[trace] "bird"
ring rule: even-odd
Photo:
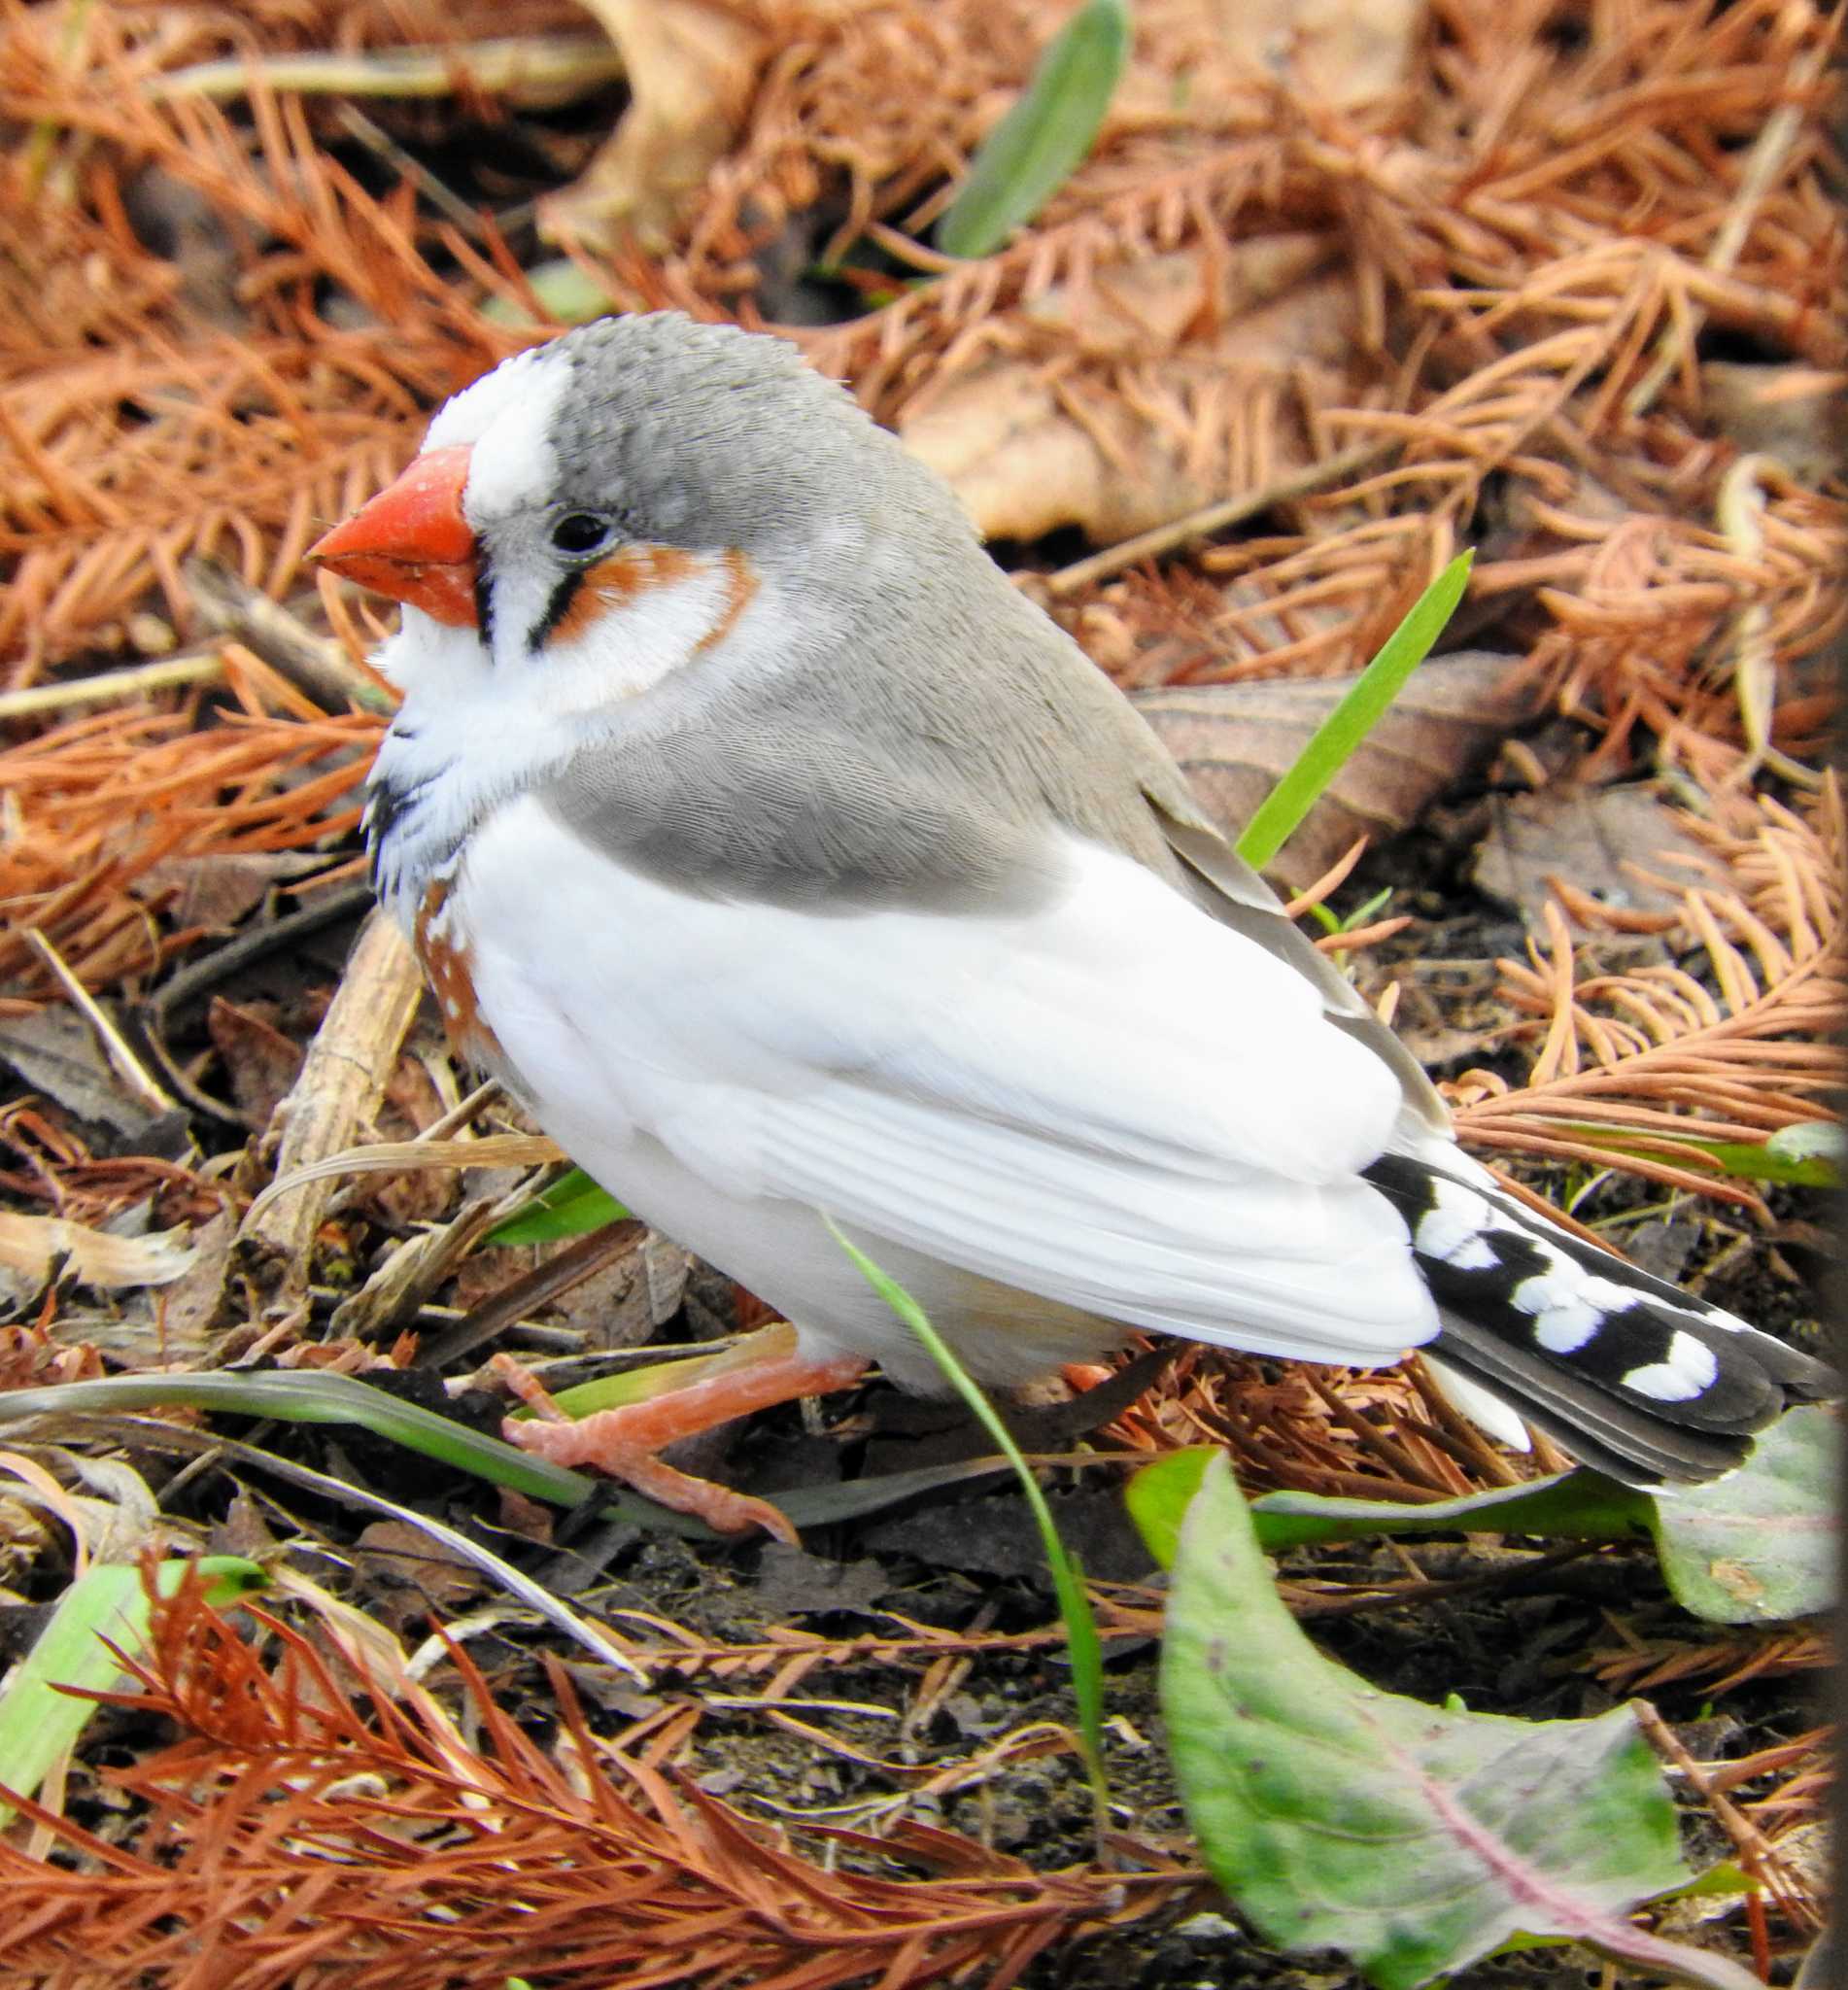
[[[952,490],[781,337],[657,311],[599,319],[506,360],[441,406],[410,466],[312,548],[322,566],[403,604],[374,662],[402,696],[377,755],[363,819],[377,895],[413,943],[456,1050],[500,1080],[569,1156],[638,1217],[738,1282],[780,1317],[658,1396],[569,1421],[528,1377],[506,1438],[562,1465],[591,1464],[724,1531],[795,1535],[777,1508],[664,1463],[662,1446],[748,1411],[851,1385],[873,1363],[904,1389],[943,1389],[932,1358],[840,1247],[843,1236],[909,1292],[977,1382],[1010,1387],[1152,1333],[1270,1357],[1378,1367],[1421,1348],[1448,1392],[1491,1433],[1525,1448],[1528,1424],[1626,1482],[1673,1489],[1729,1472],[1787,1405],[1835,1392],[1824,1365],[1539,1215],[1462,1149],[1428,1076],[1211,822],[1136,707],[990,558]]]

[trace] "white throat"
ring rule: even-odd
[[[581,638],[528,651],[514,618],[502,616],[493,658],[472,628],[449,628],[407,608],[399,631],[373,659],[403,693],[403,703],[380,747],[372,776],[368,820],[380,897],[408,931],[428,885],[451,868],[468,835],[504,803],[537,785],[578,752],[622,732],[641,718],[649,693],[696,661],[720,672],[746,657],[754,669],[769,668],[786,646],[779,638],[780,608],[772,589],[764,589],[714,643],[706,641],[725,617],[734,582],[717,560],[691,578],[604,614]]]

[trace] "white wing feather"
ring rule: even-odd
[[[914,1253],[1114,1320],[1270,1353],[1376,1361],[1434,1333],[1436,1321],[1398,1215],[1355,1174],[1388,1145],[1402,1102],[1393,1073],[1325,1018],[1317,992],[1294,971],[1209,916],[1131,860],[1073,838],[1062,852],[1067,888],[1044,909],[983,918],[892,910],[840,916],[694,898],[600,856],[525,798],[477,832],[452,903],[473,949],[476,997],[543,1122],[606,1185],[774,1303],[852,1344],[854,1322],[829,1320],[808,1236],[783,1265],[764,1245],[763,1205],[804,1205]],[[677,1171],[651,1209],[648,1154],[659,1145]]]

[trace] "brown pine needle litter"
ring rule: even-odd
[[[1092,156],[1011,243],[967,264],[938,255],[929,228],[1071,0],[668,0],[645,10],[499,0],[0,1],[0,1032],[70,1014],[62,975],[153,1038],[215,1153],[89,1126],[23,1085],[0,1101],[0,1197],[84,1226],[193,1227],[207,1271],[137,1310],[54,1283],[0,1323],[6,1386],[253,1355],[380,1375],[533,1274],[530,1250],[461,1249],[444,1284],[394,1299],[396,1264],[513,1179],[456,1167],[358,1178],[330,1201],[287,1309],[228,1251],[233,1220],[268,1183],[299,1048],[321,1021],[331,965],[289,998],[239,982],[285,893],[300,917],[353,884],[359,790],[382,724],[191,591],[201,558],[285,609],[284,635],[361,662],[381,632],[368,603],[303,572],[306,545],[405,463],[437,400],[550,328],[556,266],[606,302],[783,327],[952,480],[991,538],[1030,549],[1017,575],[1125,688],[1351,673],[1460,546],[1477,558],[1454,640],[1505,651],[1557,721],[1520,754],[1529,779],[1656,777],[1705,867],[1655,866],[1649,909],[1560,876],[1523,945],[1495,937],[1445,1083],[1466,1142],[1623,1245],[1651,1214],[1694,1236],[1693,1272],[1799,1320],[1811,1311],[1777,1253],[1805,1243],[1801,1205],[1712,1153],[1824,1117],[1841,1078],[1843,801],[1820,768],[1848,612],[1848,282],[1833,97],[1838,17],[1813,0],[1429,0],[1400,40],[1349,31],[1386,8],[1268,42],[1210,0],[1138,0],[1133,54]],[[829,1985],[1034,1982],[1075,1937],[1151,1945],[1205,1895],[1161,1783],[1099,1859],[1049,1827],[1072,1743],[1026,1690],[1059,1656],[1056,1627],[888,1604],[848,1624],[765,1622],[703,1564],[591,1588],[583,1599],[654,1682],[641,1694],[547,1659],[517,1611],[428,1595],[449,1637],[422,1648],[302,1585],[298,1550],[374,1604],[357,1524],[248,1479],[234,1523],[291,1571],[273,1613],[218,1617],[190,1591],[165,1602],[111,1746],[0,1840],[12,1979],[71,1987],[501,1983]],[[1771,1945],[1794,1954],[1820,1911],[1815,1864],[1797,1856],[1824,1806],[1825,1742],[1780,1688],[1828,1660],[1813,1625],[1726,1630],[1685,1617],[1612,1545],[1537,1553],[1481,1544],[1297,1554],[1283,1593],[1319,1634],[1420,1642],[1431,1611],[1574,1598],[1584,1622],[1523,1663],[1542,1690],[1655,1694],[1673,1719],[1740,1706],[1736,1759],[1699,1764],[1699,1803],[1772,1860]],[[1489,1446],[1419,1370],[1348,1375],[1186,1351],[1138,1404],[1081,1441],[1106,1458],[1221,1444],[1251,1487],[1429,1503],[1558,1466]],[[111,1423],[42,1458],[74,1486],[77,1452],[159,1467],[176,1540],[197,1540],[186,1488],[224,1490],[209,1434],[182,1414]],[[468,1082],[428,1030],[375,1049],[376,1120],[340,1129],[332,1150],[451,1129]],[[69,1554],[56,1529],[0,1500],[6,1599],[54,1596]],[[1405,895],[1329,943],[1384,1002],[1408,943]],[[1103,1633],[1126,1679],[1160,1629],[1156,1593],[1097,1584]],[[1078,1468],[1063,1437],[1043,1471],[1074,1500],[1124,1474]],[[584,1351],[587,1335],[549,1312],[524,1323],[539,1353]],[[549,1542],[550,1522],[508,1499],[498,1523]],[[1154,1760],[1126,1712],[1115,1767]],[[529,1130],[471,1101],[484,1136]]]
[[[955,1979],[978,1961],[988,1982],[1007,1983],[1048,1942],[1087,1925],[1125,1924],[1201,1884],[1185,1860],[1155,1858],[1151,1870],[1044,1873],[953,1834],[902,1823],[886,1835],[821,1827],[837,1860],[818,1867],[665,1766],[659,1745],[615,1750],[596,1735],[563,1668],[549,1669],[559,1730],[544,1748],[497,1707],[486,1678],[460,1646],[449,1649],[473,1731],[468,1745],[422,1696],[394,1697],[362,1667],[343,1677],[306,1637],[274,1618],[257,1618],[274,1650],[266,1658],[192,1592],[156,1604],[150,1658],[124,1705],[173,1720],[184,1737],[120,1778],[143,1804],[130,1841],[108,1842],[33,1804],[26,1808],[86,1870],[54,1870],[0,1841],[0,1872],[14,1902],[7,1969],[77,1990],[136,1978],[194,1990],[232,1983],[255,1990],[326,1981],[359,1990],[496,1982],[541,1965],[548,1983],[782,1985],[806,1990],[876,1979],[897,1989]]]

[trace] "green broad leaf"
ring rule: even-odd
[[[1355,1539],[1371,1534],[1408,1535],[1463,1530],[1594,1540],[1633,1538],[1649,1526],[1653,1501],[1647,1493],[1584,1468],[1553,1477],[1429,1503],[1383,1503],[1284,1492],[1263,1495],[1252,1507],[1261,1544],[1271,1553],[1314,1541]]]
[[[1285,1492],[1264,1494],[1249,1504],[1250,1523],[1265,1553],[1336,1540],[1476,1531],[1592,1540],[1653,1537],[1666,1585],[1678,1602],[1694,1616],[1721,1623],[1763,1623],[1815,1614],[1832,1608],[1839,1538],[1834,1480],[1838,1430],[1827,1409],[1807,1406],[1792,1411],[1760,1437],[1745,1466],[1707,1485],[1650,1493],[1586,1469],[1441,1501],[1413,1504]],[[1138,1473],[1125,1492],[1130,1512],[1151,1553],[1163,1567],[1172,1567],[1182,1518],[1215,1451],[1205,1447],[1172,1454]]]
[[[1422,594],[1335,708],[1330,712],[1253,815],[1237,842],[1238,854],[1259,871],[1271,862],[1429,651],[1453,614],[1466,588],[1474,554],[1466,551],[1454,558]]]
[[[1161,1695],[1178,1784],[1208,1868],[1240,1910],[1270,1941],[1289,1951],[1340,1950],[1381,1990],[1409,1990],[1467,1965],[1519,1934],[1576,1939],[1622,1963],[1723,1990],[1750,1990],[1756,1979],[1728,1958],[1663,1941],[1624,1918],[1634,1904],[1688,1880],[1663,1775],[1626,1707],[1589,1721],[1531,1722],[1446,1710],[1379,1691],[1318,1652],[1278,1598],[1249,1514],[1222,1459],[1213,1459],[1180,1528],[1162,1657]]]
[[[1819,1406],[1793,1410],[1759,1437],[1746,1466],[1707,1485],[1661,1492],[1647,1501],[1664,1578],[1679,1603],[1699,1617],[1721,1623],[1763,1623],[1832,1609],[1840,1548],[1836,1472],[1840,1428],[1829,1411]]]
[[[0,1698],[0,1785],[14,1795],[35,1799],[47,1774],[64,1752],[73,1748],[97,1706],[86,1694],[118,1691],[129,1680],[116,1651],[134,1659],[144,1650],[150,1619],[150,1601],[138,1564],[96,1563],[65,1590],[32,1647],[10,1674]],[[240,1557],[217,1556],[163,1561],[154,1572],[159,1595],[173,1595],[188,1568],[197,1568],[209,1602],[220,1608],[268,1585],[261,1566]],[[0,1828],[13,1821],[15,1809],[0,1801]]]
[[[1249,1504],[1250,1518],[1260,1546],[1267,1554],[1325,1541],[1464,1531],[1486,1531],[1597,1540],[1634,1538],[1652,1527],[1654,1502],[1649,1495],[1586,1468],[1512,1487],[1427,1503],[1404,1503],[1284,1492],[1264,1494]],[[1150,1552],[1164,1567],[1171,1566],[1182,1518],[1215,1450],[1200,1447],[1168,1456],[1135,1475],[1126,1492],[1130,1511]]]
[[[517,1213],[486,1232],[483,1242],[496,1245],[526,1245],[556,1241],[586,1234],[627,1218],[630,1213],[580,1169],[572,1168]]]
[[[1125,1490],[1125,1502],[1134,1525],[1159,1568],[1172,1571],[1178,1550],[1181,1522],[1199,1491],[1209,1464],[1222,1454],[1215,1447],[1200,1446],[1173,1452],[1134,1474]]]
[[[1012,1436],[986,1396],[909,1293],[829,1221],[837,1243],[885,1303],[922,1344],[944,1376],[979,1421],[1014,1471],[1041,1536],[1066,1632],[1082,1749],[1100,1829],[1108,1816],[1109,1791],[1104,1769],[1102,1644],[1078,1566],[1065,1547],[1042,1491]]]
[[[985,140],[973,160],[967,180],[936,225],[935,244],[945,255],[966,258],[986,256],[1002,245],[1014,229],[1029,222],[1090,153],[1126,60],[1130,42],[1129,0],[1087,0],[1046,48],[1024,93]]]
[[[1723,1861],[1710,1867],[1683,1884],[1654,1896],[1641,1904],[1653,1910],[1685,1899],[1723,1899],[1736,1902],[1757,1889],[1757,1883],[1732,1861]],[[1500,1956],[1568,1945],[1569,1938],[1517,1933],[1501,1943],[1490,1955]]]

